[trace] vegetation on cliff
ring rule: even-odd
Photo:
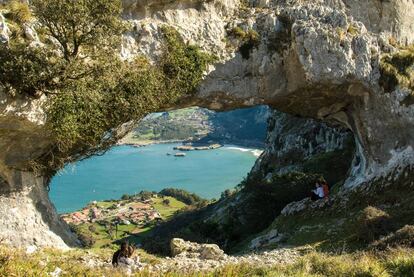
[[[38,97],[44,94],[50,98],[46,105],[47,115],[47,127],[57,142],[47,154],[35,158],[31,166],[52,169],[60,168],[64,163],[104,151],[118,139],[119,127],[126,122],[140,119],[147,114],[177,101],[183,96],[193,93],[213,57],[203,52],[196,46],[186,44],[175,29],[165,26],[162,30],[164,37],[163,53],[156,65],[150,64],[145,58],[141,57],[126,61],[120,59],[118,52],[123,34],[129,27],[121,19],[121,1],[103,0],[93,1],[87,0],[79,1],[37,0],[30,3],[37,22],[31,25],[39,34],[39,41],[32,41],[24,34],[12,38],[9,43],[0,45],[0,83],[11,96],[19,95]]]
[[[209,202],[208,201],[193,193],[190,193],[182,189],[169,188],[165,188],[159,192],[160,195],[173,197],[178,200],[188,205],[193,205],[193,206],[197,205],[201,205],[201,206],[205,205]]]
[[[414,242],[414,237],[411,231],[414,224],[413,185],[413,177],[407,174],[410,169],[406,168],[399,172],[395,172],[386,177],[375,179],[368,187],[361,186],[351,191],[346,195],[340,192],[334,193],[329,199],[315,203],[309,202],[300,204],[302,209],[277,217],[267,230],[277,229],[281,233],[288,234],[284,243],[298,246],[308,244],[312,244],[320,250],[329,251],[336,249],[344,249],[348,251],[363,250],[367,248],[384,249],[388,246],[396,247],[401,246],[405,247],[414,245],[406,242]],[[299,202],[296,207],[299,208]]]
[[[382,57],[380,63],[380,68],[381,76],[380,83],[386,92],[392,92],[398,85],[410,89],[412,92],[414,89],[414,44],[406,47],[401,47],[395,52],[391,54],[387,54]]]

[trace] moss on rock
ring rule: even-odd
[[[387,93],[391,92],[398,86],[404,87],[410,89],[412,92],[414,89],[414,45],[409,46],[401,48],[397,52],[383,56],[380,61],[380,74],[381,72],[380,84]]]

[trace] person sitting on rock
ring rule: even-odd
[[[131,257],[133,254],[135,250],[135,247],[130,245],[128,241],[125,241],[121,243],[121,245],[120,249],[115,252],[112,259],[112,265],[115,267],[117,267],[122,259],[123,260],[124,260]]]
[[[311,191],[311,197],[310,195],[311,200],[315,201],[324,198],[324,192],[323,188],[318,180],[315,184],[315,189]]]
[[[328,198],[330,190],[328,184],[325,180],[323,180],[321,181],[324,194],[324,197],[327,198]]]

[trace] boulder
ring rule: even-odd
[[[272,229],[267,233],[254,239],[250,242],[249,248],[252,249],[259,249],[263,247],[269,246],[269,245],[277,243],[283,240],[285,237],[283,234],[279,233],[277,229]]]
[[[201,259],[205,259],[218,260],[222,258],[224,254],[224,251],[219,248],[216,244],[202,244],[200,248],[200,257]]]
[[[176,256],[188,250],[189,246],[189,243],[184,241],[183,239],[177,238],[173,238],[170,242],[170,246],[171,254],[172,256]]]
[[[9,35],[10,31],[6,23],[6,21],[3,15],[0,12],[0,43],[8,43],[9,39]]]
[[[176,256],[190,258],[199,258],[203,260],[220,260],[225,256],[224,251],[220,249],[218,245],[214,244],[200,244],[191,242],[178,238],[173,238],[170,242],[171,255],[175,257]]]

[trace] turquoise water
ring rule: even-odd
[[[218,198],[223,190],[234,187],[247,175],[257,158],[251,151],[242,151],[234,147],[226,146],[216,150],[196,151],[186,152],[186,157],[167,156],[166,153],[173,153],[172,147],[179,144],[160,144],[137,148],[129,146],[116,146],[102,156],[96,156],[67,166],[53,178],[50,188],[50,196],[59,213],[74,211],[83,207],[88,203],[95,200],[118,199],[124,194],[138,193],[142,190],[159,191],[167,187],[181,188],[207,198]]]

